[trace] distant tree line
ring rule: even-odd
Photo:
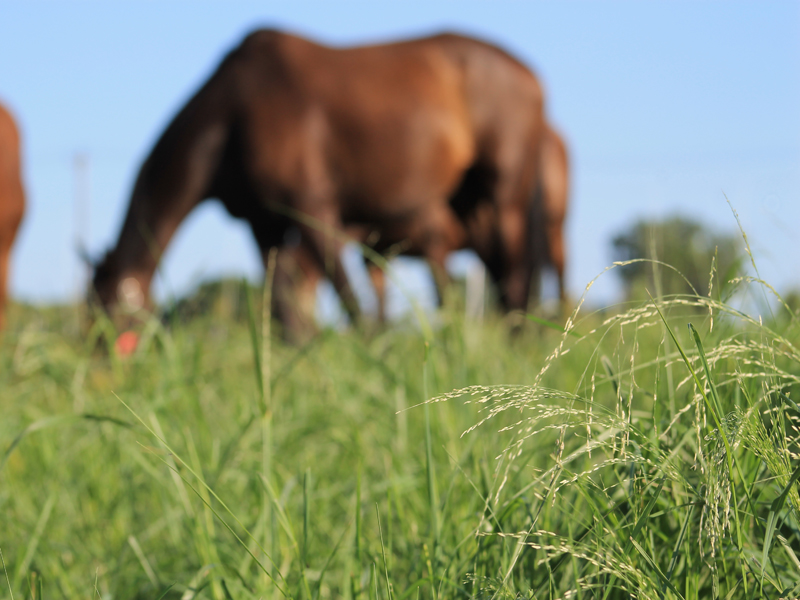
[[[743,238],[737,233],[717,233],[695,220],[679,216],[675,216],[662,220],[639,220],[628,229],[615,236],[612,241],[614,261],[629,261],[635,259],[648,259],[642,262],[635,262],[616,269],[623,282],[626,300],[641,300],[647,298],[647,292],[653,295],[698,294],[704,295],[708,293],[713,263],[715,267],[713,286],[717,292],[724,290],[730,280],[741,273],[744,253]]]

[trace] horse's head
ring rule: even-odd
[[[89,300],[97,302],[104,310],[110,314],[120,313],[129,315],[137,312],[145,307],[147,299],[146,290],[142,284],[141,279],[134,273],[127,273],[116,264],[113,253],[109,252],[99,261],[93,261],[85,254],[81,256],[93,270],[93,276],[89,294]]]
[[[147,299],[146,291],[138,278],[134,274],[126,273],[117,265],[112,251],[108,253],[99,261],[93,261],[85,252],[81,254],[83,259],[93,270],[93,276],[88,295],[88,303],[105,312],[121,333],[114,344],[119,355],[129,355],[136,349],[138,342],[138,334],[133,330],[141,321],[141,311],[146,307]]]

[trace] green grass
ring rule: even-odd
[[[614,311],[573,316],[562,331],[531,320],[512,336],[507,322],[491,314],[483,324],[464,323],[462,307],[451,305],[439,314],[430,340],[414,327],[396,327],[377,333],[325,332],[303,349],[284,345],[265,327],[258,297],[244,310],[238,290],[231,310],[207,305],[198,317],[174,319],[169,328],[150,320],[136,355],[124,361],[96,344],[113,334],[102,322],[89,336],[81,333],[76,307],[12,307],[10,329],[0,345],[0,544],[8,577],[0,597],[199,598],[629,598],[791,598],[800,595],[799,411],[800,341],[797,322],[783,309],[754,318],[714,298],[671,297]]]

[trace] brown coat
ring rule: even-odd
[[[19,134],[13,118],[4,107],[0,104],[0,331],[5,327],[5,312],[7,301],[7,292],[9,265],[11,249],[18,229],[23,217],[25,205],[24,193],[21,178],[20,145]]]

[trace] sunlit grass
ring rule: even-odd
[[[800,594],[797,397],[800,366],[797,324],[784,308],[755,318],[712,295],[661,298],[617,312],[573,313],[563,332],[531,322],[513,336],[506,321],[490,314],[483,323],[465,323],[462,308],[451,302],[429,340],[411,327],[377,332],[325,332],[304,348],[285,347],[268,329],[259,296],[235,312],[214,311],[166,325],[151,319],[136,354],[125,360],[103,351],[79,329],[77,310],[15,307],[0,352],[3,417],[0,422],[0,541],[13,597],[55,597],[358,598],[703,598],[796,597]],[[102,324],[91,334],[102,341],[114,333]]]

